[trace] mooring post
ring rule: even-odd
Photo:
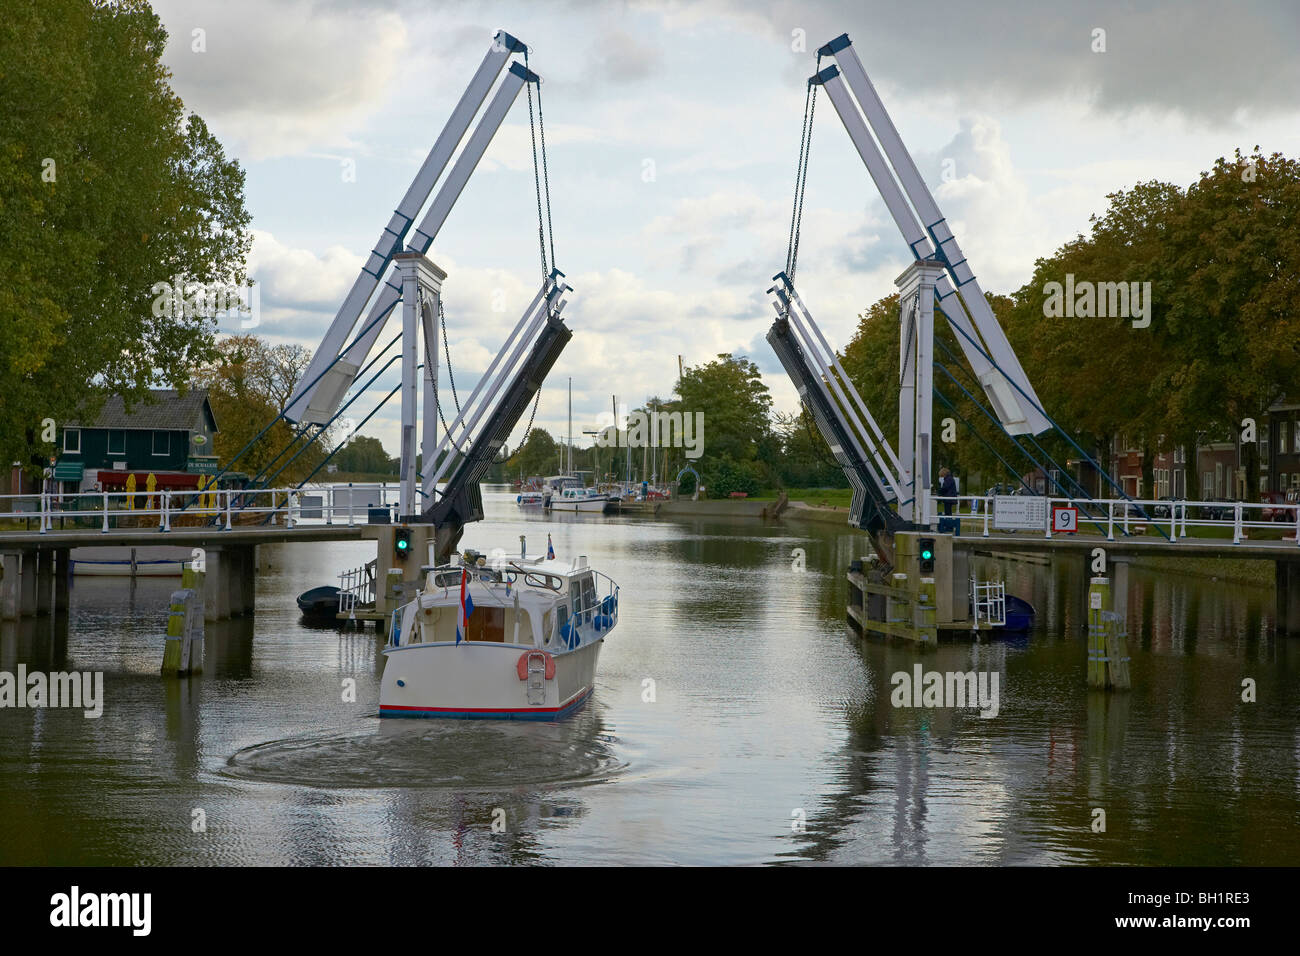
[[[1104,577],[1093,577],[1090,582],[1088,616],[1088,634],[1087,681],[1090,688],[1118,690],[1130,690],[1129,660],[1127,645],[1126,602],[1122,596],[1127,584],[1127,564],[1117,561],[1114,565],[1116,577],[1115,589],[1112,593],[1110,578]]]
[[[1106,576],[1092,577],[1090,581],[1088,606],[1087,681],[1089,687],[1103,689],[1106,685],[1105,655],[1107,623],[1104,616],[1110,603],[1110,581]]]
[[[200,673],[202,669],[204,630],[204,622],[202,593],[204,573],[196,571],[191,567],[186,567],[182,573],[182,589],[172,593],[164,649],[164,655],[161,672],[165,676],[183,676]]]

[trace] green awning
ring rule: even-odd
[[[55,465],[53,477],[55,481],[75,481],[80,482],[83,477],[83,464],[80,462],[74,462],[58,461]]]

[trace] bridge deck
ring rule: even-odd
[[[217,527],[177,527],[165,532],[157,529],[115,529],[105,532],[97,529],[51,530],[43,534],[32,531],[0,531],[0,552],[65,549],[73,547],[170,545],[204,547],[218,547],[222,545],[248,545],[291,542],[310,542],[364,539],[367,524],[301,525],[290,528],[279,526],[236,526],[228,530]]]

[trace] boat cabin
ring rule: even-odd
[[[464,589],[472,607],[462,641],[514,644],[561,653],[600,637],[615,624],[617,616],[617,585],[588,566],[585,555],[567,566],[540,556],[508,560],[500,569],[481,564],[426,567],[425,587],[414,601],[394,611],[393,645],[402,646],[413,643],[454,643],[461,614],[462,573],[468,571]]]

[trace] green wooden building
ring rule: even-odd
[[[66,422],[58,438],[60,452],[52,476],[64,492],[122,489],[128,476],[135,473],[138,487],[143,490],[148,474],[154,474],[158,488],[183,489],[196,487],[199,475],[218,473],[218,462],[213,450],[213,440],[218,428],[205,390],[193,389],[182,395],[174,390],[151,390],[150,399],[135,404],[129,411],[120,396],[109,396],[95,420]]]

